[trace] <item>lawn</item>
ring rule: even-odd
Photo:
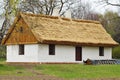
[[[35,65],[30,68],[23,66],[15,66],[6,64],[4,61],[1,61],[0,64],[0,75],[5,75],[5,76],[9,75],[10,77],[10,75],[23,76],[36,76],[35,72],[46,75],[55,76],[57,77],[70,79],[73,78],[71,79],[82,78],[120,78],[120,65],[91,65],[75,64],[43,64]],[[32,72],[33,70],[34,72],[34,73]]]
[[[42,71],[42,73],[51,75],[64,78],[120,78],[120,65],[90,65],[74,64],[53,64],[55,65],[51,64],[52,65],[48,64],[50,65],[46,64],[42,64],[44,65],[40,65],[36,67],[36,69]]]
[[[34,75],[30,72],[29,72],[27,68],[22,66],[15,66],[8,64],[7,65],[4,59],[1,59],[0,62],[0,75],[7,75],[8,76],[12,75],[16,76],[14,75],[19,76],[29,76]],[[27,74],[26,75],[26,73],[27,73]]]

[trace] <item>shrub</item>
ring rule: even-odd
[[[112,58],[115,59],[120,59],[120,46],[113,48]]]
[[[5,58],[6,58],[6,47],[1,45],[0,46],[0,59]]]

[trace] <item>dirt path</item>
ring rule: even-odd
[[[98,79],[63,79],[51,76],[43,75],[40,75],[36,76],[0,76],[0,80],[120,80],[120,78],[112,78]]]
[[[0,80],[64,80],[62,79],[61,79],[49,76],[43,75],[45,76],[42,75],[38,75],[40,76],[0,76]]]

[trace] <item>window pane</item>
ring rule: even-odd
[[[104,56],[104,47],[99,47],[99,56]]]
[[[19,55],[24,55],[24,45],[19,45]]]
[[[49,55],[55,55],[55,45],[53,44],[49,44]]]

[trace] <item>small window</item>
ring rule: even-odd
[[[104,47],[99,47],[99,56],[104,56]]]
[[[22,34],[23,30],[23,27],[20,27],[20,31]]]
[[[55,45],[53,44],[49,44],[49,55],[55,55]]]
[[[19,55],[24,55],[24,45],[19,45]]]

